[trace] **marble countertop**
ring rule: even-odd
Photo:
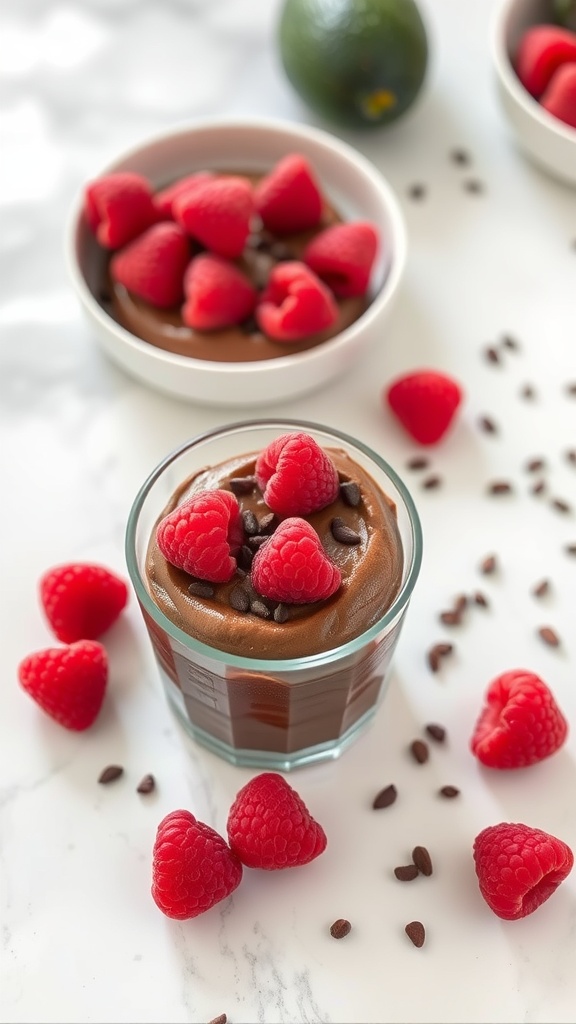
[[[71,735],[46,718],[16,685],[20,658],[52,643],[37,602],[37,580],[44,568],[72,559],[99,561],[125,574],[122,534],[135,489],[163,455],[195,432],[226,421],[228,410],[191,406],[145,389],[104,360],[81,316],[63,266],[63,227],[78,187],[122,148],[161,128],[200,116],[258,114],[318,123],[293,94],[280,71],[273,42],[278,0],[67,0],[7,0],[0,16],[3,157],[2,162],[0,445],[3,622],[0,761],[1,1020],[11,1022],[204,1022],[225,1012],[231,1024],[254,1022],[570,1022],[576,1011],[576,871],[538,913],[516,924],[497,920],[479,896],[471,855],[473,838],[486,825],[509,819],[543,828],[576,847],[576,633],[576,560],[563,550],[576,542],[576,514],[556,511],[550,498],[576,502],[576,471],[564,454],[576,441],[576,401],[565,388],[575,379],[576,193],[541,174],[516,151],[496,101],[489,60],[488,31],[492,5],[480,0],[423,1],[434,52],[427,92],[415,111],[386,133],[344,136],[372,159],[397,191],[407,221],[411,252],[397,312],[382,344],[343,381],[272,411],[338,426],[377,448],[408,479],[421,514],[426,542],[423,569],[397,653],[391,688],[372,728],[338,761],[290,777],[330,837],[327,854],[305,869],[273,874],[250,872],[233,897],[194,922],[174,923],[160,915],[149,895],[152,842],[161,816],[182,806],[222,832],[231,800],[253,772],[229,766],[187,739],[167,708],[135,600],[105,639],[112,667],[110,694],[97,724],[87,734]],[[558,756],[520,773],[482,771],[467,748],[486,684],[501,671],[521,665],[543,675],[572,724],[572,735]],[[416,450],[381,408],[380,390],[398,372],[423,365],[446,369],[462,382],[468,399],[456,430],[430,457],[443,486],[429,491],[404,467]],[[457,630],[439,625],[438,614],[456,594],[481,588],[491,607],[473,610]],[[435,875],[404,886],[391,873],[417,843],[429,847]],[[422,767],[406,751],[430,720],[444,724],[449,738]],[[453,639],[456,652],[438,675],[431,675],[424,655],[432,642]],[[525,463],[538,455],[546,460],[547,491],[535,498]],[[428,941],[420,951],[405,938],[404,925],[415,917],[426,923]],[[400,798],[387,812],[371,811],[374,793],[392,782]],[[97,785],[98,773],[110,762],[124,765],[124,777],[111,787]],[[485,487],[496,478],[513,482],[513,495],[488,498]],[[157,792],[143,799],[134,789],[147,771],[157,776]],[[352,921],[351,935],[337,943],[328,928],[340,916]],[[557,629],[562,645],[548,648],[536,634],[542,624]],[[477,566],[492,551],[499,557],[499,573],[483,578]],[[440,801],[435,793],[445,783],[461,788],[459,800]],[[543,577],[552,583],[548,597],[537,600],[530,590]],[[492,417],[499,431],[487,434],[478,427],[481,416]],[[469,167],[450,159],[455,147],[470,154]],[[500,363],[485,359],[486,346],[498,345]],[[500,347],[505,333],[520,343],[517,351]],[[410,197],[414,184],[426,188],[419,202]]]

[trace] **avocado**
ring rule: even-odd
[[[426,30],[415,0],[284,0],[278,28],[279,51],[286,75],[301,98],[314,110],[330,120],[349,127],[378,127],[395,121],[413,104],[424,82],[429,52]]]

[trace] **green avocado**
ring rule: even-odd
[[[288,79],[302,99],[314,110],[330,120],[349,127],[378,127],[395,121],[413,104],[424,82],[428,60],[428,44],[426,30],[415,0],[284,0],[278,30],[280,56]]]

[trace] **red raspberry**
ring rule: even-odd
[[[112,279],[140,298],[158,308],[170,308],[181,302],[183,295],[183,285],[184,273],[190,259],[189,243],[187,237],[180,227],[173,223],[164,222],[152,226],[113,257],[110,266]]]
[[[250,222],[254,212],[254,200],[250,183],[244,177],[222,176],[206,181],[180,196],[173,202],[173,211],[175,218],[185,231],[214,253],[225,258],[234,259],[241,255],[250,230]]]
[[[331,289],[335,295],[342,297],[364,295],[368,289],[371,271],[378,247],[378,237],[373,225],[367,222],[352,222],[332,226],[318,234],[306,247],[303,254],[303,260]]]
[[[321,218],[323,206],[323,198],[311,167],[306,159],[298,154],[290,154],[279,161],[268,175],[262,178],[254,190],[256,208],[266,228],[276,234],[293,234],[316,227]]]
[[[240,507],[236,498],[231,492],[222,490],[211,490],[195,494],[172,511],[158,525],[156,535],[158,547],[169,563],[200,579],[216,582],[227,582],[236,570],[235,554],[243,542],[243,526]]]
[[[540,24],[529,29],[522,35],[515,62],[516,71],[524,88],[535,97],[541,96],[558,68],[563,64],[576,61],[576,34],[564,28],[548,24]]]
[[[187,810],[176,810],[167,815],[159,824],[153,850],[153,871],[152,896],[159,909],[168,917],[181,920],[197,917],[231,894],[240,883],[243,871],[241,863],[220,835],[209,826],[199,821]]]
[[[227,826],[229,842],[232,850],[246,866],[273,870],[304,865],[319,856],[326,849],[327,839],[322,828],[312,817],[298,793],[278,773],[262,773],[254,778],[239,791],[229,813]]]
[[[257,551],[252,563],[251,574],[252,583],[257,592],[268,599],[289,604],[304,604],[325,600],[337,591],[341,583],[341,572],[328,558],[313,527],[303,519],[292,517],[282,521],[273,534]]]
[[[84,209],[86,218],[100,245],[108,249],[117,249],[131,241],[156,221],[157,217],[149,182],[140,175],[128,172],[119,172],[103,176],[86,186]]]
[[[565,64],[555,72],[540,100],[542,107],[552,115],[571,127],[576,128],[576,61]]]
[[[549,898],[571,871],[574,859],[571,849],[562,841],[546,833],[523,824],[501,823],[483,830],[475,839],[473,853],[480,890],[484,899],[497,916],[506,920],[517,920],[530,914]]]
[[[68,647],[46,649],[30,655],[20,663],[18,673],[20,684],[44,711],[63,726],[73,731],[83,731],[93,723],[101,708],[107,686],[108,666],[106,651],[99,643],[91,641],[80,641]]]
[[[338,318],[338,309],[332,293],[306,265],[298,261],[286,261],[275,266],[269,276],[266,288],[262,294],[255,313],[259,328],[273,340],[286,342],[297,341],[311,336],[332,326]]]
[[[475,728],[471,741],[472,752],[485,766],[501,769],[520,768],[539,762],[557,751],[564,743],[569,728],[547,685],[536,674],[523,670],[515,670],[504,673],[493,680],[486,693],[487,706],[482,711]]]
[[[173,203],[176,199],[193,190],[198,185],[214,178],[213,174],[209,172],[198,172],[178,179],[164,189],[154,194],[153,198],[154,204],[157,214],[160,219],[174,219]]]
[[[127,602],[128,590],[124,581],[104,567],[87,563],[69,563],[49,569],[42,577],[39,586],[41,604],[51,628],[58,639],[66,644],[83,639],[94,640],[101,636],[117,619]]]
[[[246,276],[233,264],[219,257],[208,254],[200,254],[192,260],[184,279],[184,287],[186,298],[182,311],[182,318],[185,324],[196,330],[215,330],[241,323],[253,312],[257,298],[256,290]]]
[[[324,508],[335,500],[339,491],[339,477],[333,461],[311,436],[303,432],[297,432],[282,435],[274,440],[260,453],[256,461],[255,474],[266,503],[272,511],[283,516],[304,516]]]
[[[435,371],[422,370],[405,375],[397,379],[384,391],[383,398],[409,434],[422,445],[432,445],[439,441],[449,428],[462,399],[462,391],[457,382],[446,375]]]

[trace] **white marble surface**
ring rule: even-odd
[[[426,0],[434,57],[426,98],[409,118],[388,133],[346,137],[372,158],[398,189],[412,242],[408,270],[395,323],[379,349],[345,381],[274,411],[337,425],[372,444],[401,470],[414,448],[380,409],[379,390],[396,372],[424,364],[448,369],[464,383],[468,400],[459,427],[432,458],[445,486],[429,493],[412,477],[427,545],[422,574],[398,651],[391,690],[373,728],[337,763],[302,771],[293,780],[330,837],[327,854],[303,871],[247,876],[233,898],[198,920],[181,924],[162,918],[149,897],[151,847],[159,818],[180,805],[222,831],[232,797],[252,773],[230,767],[186,740],[165,705],[135,602],[105,640],[112,666],[109,697],[97,725],[86,735],[70,735],[43,716],[16,686],[16,666],[25,654],[52,642],[35,598],[40,571],[69,558],[97,560],[123,571],[123,532],[132,494],[160,457],[194,432],[226,420],[226,410],[200,410],[147,391],[105,362],[86,330],[65,275],[62,233],[71,197],[84,180],[125,145],[174,122],[210,114],[262,114],[315,122],[291,92],[278,67],[272,38],[278,2],[260,0],[6,0],[1,15],[2,155],[0,446],[2,573],[0,836],[1,950],[0,1018],[7,1022],[204,1022],[225,1011],[231,1022],[569,1022],[576,1016],[576,872],[535,916],[518,923],[499,922],[479,898],[471,857],[472,839],[482,827],[503,820],[521,820],[555,833],[576,848],[576,637],[576,560],[563,553],[563,545],[576,541],[576,515],[562,515],[528,493],[527,457],[543,454],[549,462],[550,493],[576,502],[576,472],[561,455],[576,439],[576,402],[563,392],[564,381],[575,378],[576,193],[542,176],[516,152],[496,104],[486,42],[491,5],[482,0]],[[502,774],[480,770],[466,747],[484,688],[497,671],[526,665],[546,678],[572,723],[572,736],[560,755],[525,772]],[[455,593],[480,587],[490,596],[491,610],[476,610],[455,637],[457,653],[437,678],[425,666],[424,650],[446,634],[436,615]],[[447,725],[450,741],[422,768],[410,761],[405,748],[430,719]],[[403,886],[390,874],[417,842],[429,846],[436,866],[434,877]],[[482,349],[506,330],[521,340],[522,350],[495,367],[481,358]],[[377,815],[369,809],[373,794],[390,781],[400,789],[396,806]],[[426,923],[429,938],[422,951],[411,947],[402,930],[413,917]],[[96,785],[97,774],[110,761],[125,765],[125,777],[109,789]],[[515,482],[515,496],[485,498],[486,481],[504,477]],[[558,650],[547,649],[534,634],[540,624],[554,625],[564,641]],[[331,940],[327,927],[339,916],[350,918],[354,930],[342,943]],[[494,550],[502,571],[488,581],[478,576],[478,561]],[[141,799],[134,787],[149,770],[159,779],[156,795]],[[452,147],[464,146],[474,158],[469,172],[449,162]],[[538,604],[529,587],[544,576],[552,581],[551,596]],[[478,431],[478,415],[491,414],[502,428],[496,437]],[[445,782],[461,786],[461,799],[441,802],[434,793]],[[462,182],[472,175],[486,184],[484,195],[467,194]],[[407,188],[420,181],[429,189],[424,202],[409,201]],[[518,398],[525,381],[538,389],[534,403]]]

